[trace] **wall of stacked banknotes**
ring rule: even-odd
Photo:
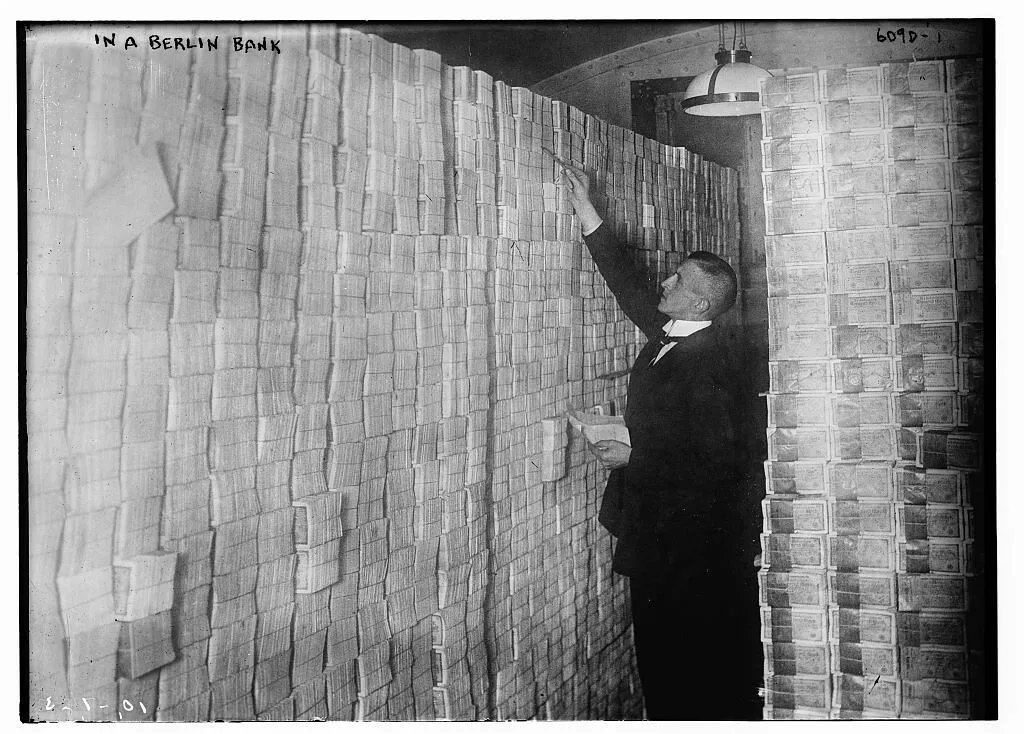
[[[986,490],[983,461],[983,215],[982,65],[978,59],[954,59],[779,74],[764,84],[762,116],[770,334],[769,454],[762,543],[765,569],[760,572],[766,685],[768,718],[964,718],[973,714],[982,674],[979,593],[984,577],[982,530]]]
[[[628,369],[643,339],[621,313],[589,258],[551,154],[585,167],[599,184],[608,218],[654,282],[667,276],[689,249],[712,249],[737,265],[736,180],[732,172],[465,67],[447,67],[438,55],[333,26],[203,26],[104,27],[30,34],[27,50],[28,285],[27,380],[30,712],[37,718],[63,720],[634,718],[642,715],[624,581],[610,572],[611,539],[595,520],[606,474],[565,426],[567,408],[622,410]],[[277,39],[280,52],[234,51],[234,36]],[[192,38],[186,48],[123,39]]]

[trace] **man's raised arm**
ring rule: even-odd
[[[658,294],[649,288],[646,280],[632,263],[608,226],[604,224],[589,197],[589,179],[586,173],[556,158],[562,169],[562,179],[569,187],[570,199],[579,218],[586,243],[594,261],[621,309],[649,338],[659,335],[660,328],[669,318],[657,310],[659,299]]]

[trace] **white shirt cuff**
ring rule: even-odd
[[[603,220],[599,220],[596,225],[588,229],[584,229],[581,233],[585,236],[588,236],[594,232],[603,224]]]

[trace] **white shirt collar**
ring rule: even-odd
[[[671,320],[662,327],[667,336],[678,337],[686,337],[710,326],[712,321]]]

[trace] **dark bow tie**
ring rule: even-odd
[[[682,341],[686,337],[678,336],[669,336],[668,334],[664,334],[655,341],[656,349],[654,355],[651,359],[648,366],[653,366],[658,357],[665,346]]]

